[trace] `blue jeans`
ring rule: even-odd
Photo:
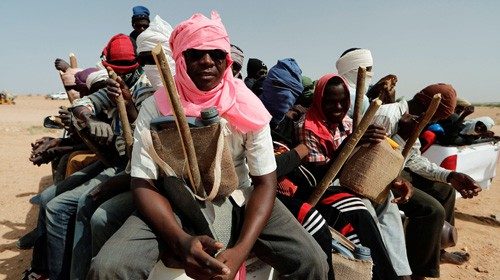
[[[394,268],[398,276],[403,276],[412,274],[407,255],[406,248],[405,236],[400,213],[397,204],[390,202],[394,197],[390,191],[387,199],[383,204],[375,205],[369,200],[364,198],[363,201],[368,210],[376,222]]]
[[[108,239],[120,228],[130,215],[134,212],[135,208],[131,191],[127,191],[116,196],[108,200],[98,207],[92,216],[91,220],[92,240],[92,258],[97,254]]]
[[[55,197],[67,191],[74,189],[97,175],[105,169],[104,165],[100,162],[96,162],[92,164],[66,178],[66,179],[57,184],[52,185],[48,187],[36,196],[35,203],[40,205],[36,229],[37,235],[35,245],[34,243],[31,267],[37,271],[47,271],[48,269],[47,263],[46,228],[46,212],[45,210],[48,203]]]
[[[90,266],[91,258],[98,253],[93,254],[95,241],[102,240],[102,246],[123,223],[134,210],[132,195],[130,191],[128,191],[117,195],[104,202],[99,206],[100,203],[93,201],[88,192],[81,197],[78,203],[75,225],[75,229],[72,252],[70,276],[70,279],[85,279],[87,273]],[[100,225],[96,227],[96,222]]]
[[[78,215],[79,210],[90,200],[86,200],[87,195],[90,191],[101,183],[107,180],[118,173],[117,167],[110,167],[105,169],[96,176],[73,189],[65,192],[52,199],[46,206],[46,219],[47,241],[49,275],[50,279],[55,279],[68,278],[62,274],[68,227],[72,218],[76,215]],[[79,226],[75,228],[76,243],[85,233],[82,227]],[[90,243],[88,247],[90,251]],[[90,208],[91,206],[85,206]]]

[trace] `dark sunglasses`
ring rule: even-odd
[[[189,49],[183,52],[185,58],[189,60],[198,60],[202,59],[207,53],[214,61],[221,61],[226,59],[227,54],[228,53],[224,51],[219,49],[207,50]]]

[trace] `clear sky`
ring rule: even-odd
[[[109,38],[118,33],[129,34],[132,29],[130,21],[133,5],[145,5],[151,10],[151,17],[157,14],[174,26],[197,11],[208,15],[212,9],[219,11],[230,36],[231,42],[241,47],[245,53],[245,63],[250,56],[260,58],[271,68],[279,58],[294,57],[303,70],[303,74],[315,79],[328,72],[335,72],[335,62],[343,51],[354,46],[371,49],[374,59],[374,82],[389,73],[398,75],[397,94],[409,97],[427,85],[438,82],[451,83],[461,96],[475,102],[500,102],[500,0],[470,1],[461,0],[435,1],[428,0],[416,1],[326,1],[273,1],[269,0],[227,1],[131,1],[127,0],[105,1],[51,1],[0,0],[0,60],[1,64],[0,90],[5,89],[17,94],[45,94],[62,90],[59,77],[52,64],[56,57],[67,58],[70,52],[75,53],[81,67],[93,67]]]

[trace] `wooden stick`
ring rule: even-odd
[[[433,116],[437,109],[440,103],[441,99],[441,94],[437,93],[439,94],[434,95],[428,108],[424,115],[423,119],[421,120],[413,132],[413,133],[406,142],[406,143],[402,152],[403,157],[406,158],[408,155],[412,147],[418,138],[420,134],[425,127],[429,122]]]
[[[365,94],[366,67],[365,69],[364,67],[359,67],[358,70],[357,74],[356,91],[354,107],[353,116],[353,129],[355,129],[358,125],[361,119],[362,115],[361,110],[363,103],[363,98]]]
[[[184,155],[187,160],[188,166],[188,174],[191,185],[195,194],[201,197],[206,197],[204,188],[201,183],[201,178],[193,142],[186,117],[180,101],[173,77],[165,54],[160,43],[152,50],[152,53],[162,78],[163,84],[168,95],[168,99],[173,110],[175,122],[180,136]]]
[[[121,93],[115,100],[121,124],[123,135],[125,141],[126,153],[129,158],[131,158],[131,154],[133,143],[133,139],[131,126],[128,117],[126,108],[125,101]],[[109,77],[119,83],[117,74],[109,67],[107,69]],[[120,84],[121,88],[124,86]]]
[[[318,185],[314,190],[307,202],[308,203],[314,207],[323,195],[326,190],[330,185],[340,170],[343,165],[346,161],[365,132],[368,127],[372,122],[375,114],[382,103],[379,99],[373,100],[365,114],[347,142],[340,151],[337,157],[328,170],[326,174]]]
[[[77,61],[76,57],[74,53],[70,53],[69,55],[70,65],[71,68],[75,68],[79,67],[77,65]]]

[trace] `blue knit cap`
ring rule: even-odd
[[[145,18],[149,20],[149,17],[150,13],[148,9],[146,7],[142,6],[136,6],[132,8],[133,14],[132,19],[134,19]]]

